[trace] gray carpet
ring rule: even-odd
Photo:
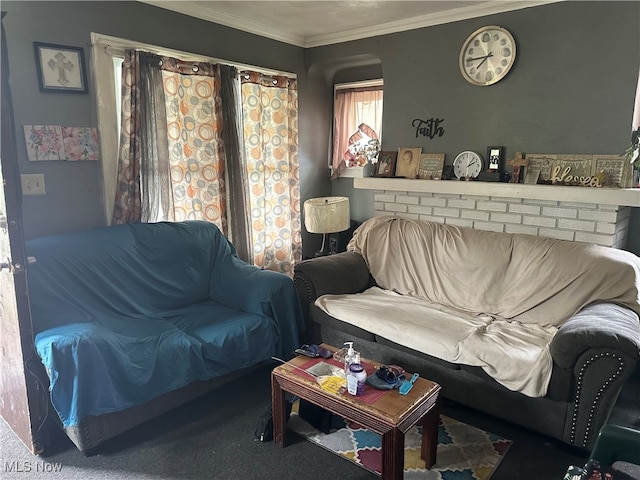
[[[0,478],[63,480],[195,479],[246,480],[294,479],[317,480],[337,479],[350,480],[371,480],[379,477],[293,434],[289,436],[291,444],[283,450],[272,443],[255,442],[253,433],[259,418],[270,404],[270,368],[264,368],[147,423],[110,441],[93,457],[84,457],[62,433],[57,439],[55,447],[41,457],[32,456],[4,422],[0,422]],[[562,479],[568,465],[585,463],[585,454],[513,425],[446,401],[442,405],[443,414],[513,440],[513,444],[491,480],[543,479],[547,480]],[[640,396],[640,377],[636,386],[623,393],[612,419],[640,427],[638,400]]]

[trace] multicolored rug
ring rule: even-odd
[[[421,436],[421,427],[412,427],[405,436],[404,480],[486,480],[490,478],[512,443],[512,441],[441,415],[438,436],[437,463],[429,470],[425,469],[424,461],[420,459]],[[381,474],[381,436],[336,417],[334,427],[328,434],[320,432],[298,416],[295,407],[288,424],[288,428],[314,443],[345,458],[370,471]]]

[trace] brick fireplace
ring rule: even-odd
[[[614,189],[596,188],[452,181],[439,181],[380,178],[355,178],[354,188],[374,190],[374,215],[395,215],[498,232],[519,233],[584,242],[625,249],[631,208],[640,206],[640,189]]]

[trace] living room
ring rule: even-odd
[[[421,147],[423,152],[443,152],[448,165],[463,150],[485,151],[488,145],[505,145],[507,160],[519,152],[578,154],[622,154],[629,144],[640,53],[640,34],[637,24],[640,5],[636,2],[557,2],[353,41],[306,48],[276,41],[139,2],[46,2],[4,1],[5,25],[18,144],[19,169],[22,174],[43,173],[46,181],[46,196],[24,196],[22,206],[25,239],[105,225],[99,162],[29,162],[21,133],[22,125],[55,125],[96,126],[94,79],[89,76],[89,95],[53,95],[39,92],[32,42],[40,42],[83,47],[88,60],[92,32],[296,74],[298,80],[300,121],[299,148],[301,200],[336,194],[350,197],[352,220],[363,221],[377,214],[374,190],[355,188],[352,177],[331,181],[327,153],[330,149],[333,84],[375,78],[384,78],[383,150],[394,150],[403,146]],[[478,88],[464,81],[458,69],[458,52],[465,38],[478,27],[491,24],[506,26],[515,36],[519,47],[517,62],[507,78],[490,88]],[[443,117],[445,134],[438,138],[416,137],[413,119]],[[631,207],[626,249],[640,253],[640,208]],[[319,247],[319,238],[302,230],[304,255],[310,258]]]

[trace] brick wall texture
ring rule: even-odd
[[[625,248],[631,207],[582,203],[468,195],[403,192],[379,190],[374,192],[374,207],[376,216],[385,215],[394,215],[490,231],[512,233],[520,233],[589,243],[618,248]]]

